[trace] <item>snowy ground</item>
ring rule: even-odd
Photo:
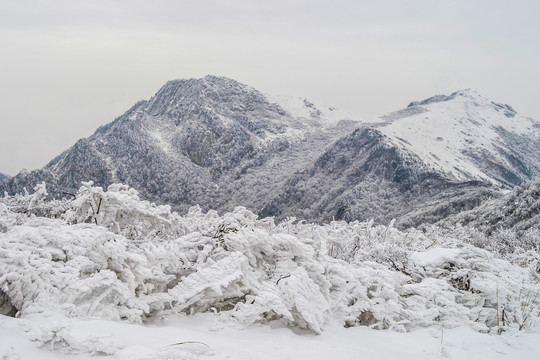
[[[264,325],[242,329],[231,327],[217,329],[211,315],[206,314],[171,320],[158,325],[147,326],[92,319],[78,319],[71,322],[71,334],[81,340],[101,337],[121,348],[108,358],[115,359],[234,359],[361,359],[389,359],[414,360],[443,358],[448,359],[537,359],[540,352],[540,334],[517,332],[498,336],[478,333],[466,327],[443,329],[435,327],[404,333],[376,330],[365,327],[344,328],[338,325],[330,326],[320,335],[298,334],[287,328]],[[0,321],[0,359],[96,359],[90,354],[67,354],[61,350],[51,351],[48,345],[40,348],[28,339],[23,320],[1,316]]]

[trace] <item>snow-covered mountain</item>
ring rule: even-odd
[[[154,202],[171,204],[182,213],[195,203],[207,210],[229,211],[240,204],[263,216],[289,217],[324,222],[334,219],[361,220],[373,218],[380,222],[387,222],[396,217],[401,227],[436,221],[446,216],[478,205],[484,197],[497,196],[499,187],[511,187],[540,174],[540,124],[517,114],[510,106],[496,104],[469,90],[412,103],[405,109],[380,117],[354,114],[327,106],[318,106],[307,100],[265,95],[250,87],[224,77],[208,76],[201,79],[171,80],[149,100],[140,102],[110,124],[101,127],[91,136],[79,141],[40,170],[23,172],[0,185],[0,191],[15,193],[45,180],[49,194],[74,193],[82,181],[93,180],[97,185],[106,186],[118,182],[128,184],[140,190],[143,197]]]
[[[389,138],[392,144],[399,148],[413,152],[426,164],[438,172],[446,174],[458,181],[476,179],[506,186],[515,186],[540,174],[540,124],[532,119],[521,116],[509,105],[495,103],[483,97],[473,90],[469,89],[453,93],[449,96],[437,96],[418,102],[413,102],[405,109],[382,117],[390,122],[381,128],[381,132]]]
[[[382,121],[364,125],[332,145],[313,165],[291,177],[276,197],[263,211],[263,215],[294,215],[300,218],[317,219],[317,213],[327,216],[317,220],[329,221],[333,218],[351,220],[373,218],[381,223],[397,217],[399,226],[417,225],[423,222],[432,222],[452,214],[473,208],[486,198],[498,195],[498,189],[511,187],[540,175],[540,125],[531,119],[520,116],[510,106],[493,103],[470,89],[447,96],[436,96],[426,100],[412,103],[405,109],[380,117]]]

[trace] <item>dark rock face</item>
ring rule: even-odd
[[[105,187],[113,183],[122,182],[139,190],[142,197],[157,203],[171,204],[175,210],[183,212],[196,203],[206,210],[228,211],[241,204],[262,216],[274,216],[278,219],[294,216],[302,220],[325,222],[335,219],[348,221],[373,219],[385,223],[396,217],[398,226],[403,227],[437,221],[455,213],[473,208],[486,198],[498,196],[498,191],[487,183],[473,178],[461,181],[434,170],[414,153],[396,145],[377,129],[385,124],[368,125],[355,121],[327,122],[322,112],[306,99],[302,104],[307,115],[299,116],[289,112],[254,89],[227,78],[209,76],[199,79],[169,81],[150,100],[139,102],[124,114],[58,156],[42,169],[30,172],[25,171],[0,183],[0,192],[14,193],[32,189],[37,184],[45,180],[50,196],[59,197],[76,192],[82,181],[93,180],[96,185]],[[498,163],[490,163],[490,154],[475,153],[479,166],[502,184],[514,185],[540,174],[540,149],[527,138],[502,128],[497,131],[504,141],[499,150],[512,167],[497,168]],[[390,122],[427,113],[431,104],[453,100],[459,93],[448,96],[437,96],[411,105],[380,120]],[[497,111],[516,113],[509,106],[495,104]],[[533,152],[535,157],[528,158],[523,155]],[[404,144],[414,145],[398,137]]]

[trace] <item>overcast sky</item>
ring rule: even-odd
[[[207,74],[228,76],[265,92],[305,97],[313,101],[370,114],[381,114],[400,109],[412,101],[471,87],[494,101],[510,104],[521,114],[540,120],[540,1],[458,0],[391,0],[366,1],[274,0],[270,1],[224,0],[91,0],[0,0],[0,104],[2,109],[0,135],[0,171],[13,176],[25,167],[30,170],[41,167],[80,138],[90,136],[97,127],[113,120],[139,100],[149,98],[169,79],[201,77]]]

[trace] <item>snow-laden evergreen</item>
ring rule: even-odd
[[[462,236],[466,228],[399,231],[392,225],[376,226],[371,222],[334,222],[324,225],[304,223],[291,218],[277,224],[270,218],[260,219],[242,206],[221,216],[215,211],[204,212],[198,207],[192,207],[184,217],[172,212],[168,206],[158,206],[139,199],[137,191],[121,184],[113,184],[105,191],[89,182],[83,184],[73,200],[47,202],[45,185],[37,186],[33,194],[4,197],[0,202],[0,308],[4,313],[25,319],[29,338],[40,344],[80,351],[91,351],[74,341],[68,327],[56,322],[44,326],[34,319],[61,313],[64,319],[87,317],[142,323],[170,317],[206,312],[214,313],[216,320],[243,326],[271,322],[320,334],[329,323],[406,331],[436,325],[447,328],[465,325],[481,332],[495,333],[531,329],[539,316],[540,292],[537,248],[522,248],[517,241],[511,249],[492,251],[474,246],[471,236]],[[114,346],[100,343],[104,353],[114,353]]]

